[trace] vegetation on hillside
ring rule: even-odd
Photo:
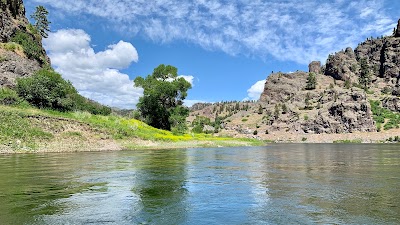
[[[202,134],[192,134],[176,135],[169,131],[157,129],[135,119],[128,119],[123,117],[108,115],[110,116],[95,115],[85,112],[78,111],[72,112],[62,112],[51,110],[42,110],[26,106],[14,105],[14,107],[0,105],[0,119],[3,123],[0,123],[0,145],[11,147],[16,150],[35,150],[39,143],[55,140],[55,135],[62,133],[69,136],[81,136],[81,130],[73,131],[63,130],[61,122],[67,121],[68,124],[80,123],[92,130],[99,135],[106,135],[105,139],[119,140],[123,142],[127,142],[126,148],[141,148],[145,146],[136,145],[136,138],[149,141],[158,142],[176,142],[201,141],[205,144],[208,142],[220,145],[233,145],[237,142],[243,145],[244,144],[260,145],[262,142],[256,140],[240,139],[235,139],[227,137],[214,137],[210,135]],[[39,125],[31,122],[38,117],[42,121]],[[160,144],[161,147],[165,145]]]
[[[83,111],[87,111],[93,114],[109,115],[111,112],[111,108],[89,100],[80,95],[70,82],[63,79],[61,75],[51,70],[42,69],[38,71],[31,77],[17,79],[16,92],[20,98],[27,101],[33,106],[40,108],[62,111],[74,111],[78,110]]]
[[[382,107],[379,100],[373,101],[375,100],[371,100],[370,102],[374,120],[376,121],[378,131],[382,129],[382,124],[384,130],[388,130],[394,128],[399,128],[400,120],[400,113],[396,113]]]

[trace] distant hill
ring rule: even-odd
[[[260,138],[264,139],[274,134],[337,134],[360,132],[374,132],[386,129],[398,128],[400,120],[400,73],[400,20],[392,36],[376,38],[369,38],[357,46],[355,50],[349,48],[330,55],[324,66],[319,62],[311,62],[308,72],[299,71],[292,73],[283,73],[279,72],[270,74],[267,79],[259,101],[248,104],[248,109],[230,110],[235,104],[243,105],[244,103],[221,103],[208,105],[204,104],[200,107],[192,108],[191,115],[189,119],[189,124],[198,116],[208,117],[212,121],[216,118],[215,107],[223,108],[229,111],[223,111],[217,114],[224,118],[218,131],[221,135],[227,134],[237,136]],[[315,89],[308,85],[310,76],[314,76]]]

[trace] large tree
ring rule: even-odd
[[[154,127],[166,130],[172,130],[182,134],[186,129],[186,122],[185,120],[189,113],[188,109],[183,106],[183,101],[187,96],[187,91],[191,88],[191,84],[183,78],[177,76],[177,68],[170,65],[161,65],[154,69],[153,73],[145,78],[141,77],[137,77],[134,81],[136,87],[140,87],[144,90],[143,95],[139,100],[137,105],[138,109],[146,123]]]
[[[50,31],[49,26],[51,22],[47,20],[48,13],[47,9],[43,6],[42,7],[41,5],[36,7],[36,10],[32,16],[31,14],[31,18],[35,20],[35,24],[34,25],[36,29],[37,29],[39,33],[43,38],[47,38],[48,36],[47,32],[49,32]]]

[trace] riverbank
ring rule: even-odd
[[[43,110],[27,107],[23,108],[17,107],[0,106],[0,153],[27,153],[50,152],[69,152],[92,151],[110,151],[142,149],[161,149],[184,148],[208,147],[249,146],[264,145],[263,141],[250,139],[223,137],[216,137],[211,135],[199,134],[174,135],[172,132],[157,129],[149,126],[140,121],[116,116],[100,116],[82,112],[61,113],[54,111]]]

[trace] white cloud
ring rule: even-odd
[[[178,78],[182,77],[183,78],[192,85],[193,88],[194,84],[194,77],[190,75],[182,75],[178,76]]]
[[[132,44],[120,40],[117,44],[109,45],[106,50],[96,53],[90,45],[91,37],[82,30],[69,29],[71,30],[60,30],[54,33],[50,33],[48,38],[43,40],[45,49],[48,51],[53,65],[56,69],[65,79],[70,80],[80,93],[84,96],[99,102],[113,107],[126,108],[134,108],[143,92],[141,88],[135,88],[132,80],[130,80],[128,75],[121,73],[118,69],[127,68],[133,62],[138,62],[138,53]]]
[[[280,60],[289,60],[304,64],[308,64],[312,60],[324,60],[328,54],[349,46],[353,47],[367,37],[385,34],[391,31],[398,18],[397,12],[385,8],[385,0],[352,0],[348,1],[338,0],[305,0],[300,2],[296,0],[278,1],[271,0],[267,1],[259,0],[250,1],[236,0],[231,1],[221,0],[206,1],[202,0],[190,0],[186,1],[170,0],[147,1],[143,0],[104,0],[100,1],[90,0],[76,0],[72,1],[56,0],[33,0],[38,3],[52,6],[54,10],[60,10],[62,14],[71,13],[78,19],[80,14],[91,15],[106,19],[117,29],[136,35],[141,35],[154,41],[162,43],[180,40],[194,43],[206,49],[222,51],[232,55],[239,54],[257,56],[264,59],[271,56]]]
[[[259,100],[261,93],[263,92],[266,80],[261,80],[259,81],[258,81],[247,90],[248,96],[243,100]]]

